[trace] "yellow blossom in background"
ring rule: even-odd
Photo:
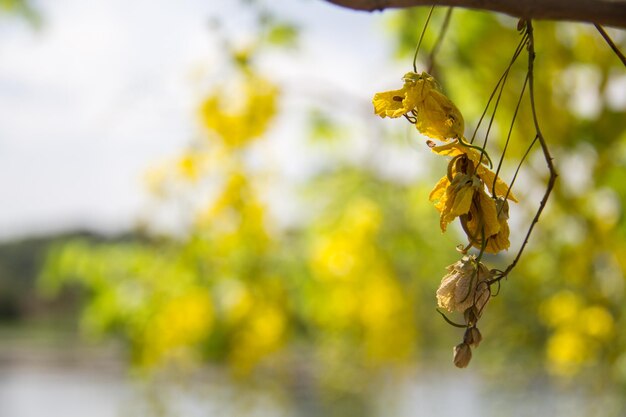
[[[546,347],[546,357],[548,364],[548,369],[559,376],[569,377],[579,372],[583,366],[597,360],[601,352],[602,344],[610,342],[615,330],[614,318],[606,308],[600,305],[585,305],[585,300],[578,294],[569,290],[561,290],[546,300],[540,305],[539,315],[552,332]]]
[[[441,91],[440,87],[434,78],[425,72],[421,74],[410,72],[403,76],[404,84],[403,89],[377,93],[373,99],[374,111],[378,116],[396,118],[405,115],[415,118],[415,125],[419,132],[434,139],[443,140],[462,137],[464,129],[464,120],[460,111]]]
[[[357,260],[355,256],[356,251],[354,243],[348,234],[341,234],[339,233],[327,239],[319,239],[316,243],[312,254],[311,259],[321,279],[346,278],[355,277],[354,270]]]
[[[176,158],[167,159],[160,163],[155,164],[147,170],[144,176],[144,181],[148,190],[152,196],[162,198],[166,197],[181,186],[181,181],[192,185],[206,175],[209,164],[211,158],[215,159],[218,153],[213,150],[210,155],[205,149],[191,149]]]
[[[558,292],[543,302],[540,306],[539,314],[541,318],[547,325],[555,327],[574,323],[577,319],[577,314],[583,307],[583,300],[581,296],[569,290],[563,290]]]
[[[286,336],[288,319],[282,306],[271,304],[266,300],[257,299],[253,304],[245,318],[234,330],[232,342],[232,350],[229,355],[229,360],[236,373],[241,376],[248,374],[262,359],[275,352],[283,345]]]
[[[208,289],[199,287],[189,289],[182,295],[169,300],[157,310],[146,324],[143,343],[139,361],[144,365],[153,365],[166,359],[175,359],[176,355],[180,359],[193,359],[193,352],[198,344],[209,335],[214,318],[213,305]]]
[[[268,128],[269,124],[276,114],[278,91],[277,87],[265,79],[249,75],[243,81],[242,94],[235,91],[224,91],[219,89],[205,100],[200,109],[200,114],[203,125],[217,136],[224,145],[235,148],[243,146],[265,133]]]
[[[547,343],[546,351],[548,363],[548,370],[560,376],[569,377],[577,373],[590,358],[591,354],[591,349],[587,339],[584,336],[572,329],[563,329],[552,335],[549,339]]]
[[[317,233],[311,245],[309,263],[313,277],[316,281],[316,297],[311,300],[314,318],[319,328],[325,331],[338,332],[352,330],[361,334],[364,353],[372,364],[406,360],[414,350],[415,337],[413,320],[410,307],[410,300],[398,281],[377,244],[376,239],[382,224],[381,210],[373,201],[363,198],[357,198],[348,204],[340,218]]]
[[[184,155],[178,162],[178,168],[183,177],[187,178],[192,181],[196,179],[198,175],[198,171],[196,162],[191,155]]]
[[[223,318],[227,326],[235,327],[244,321],[254,306],[254,298],[251,292],[251,288],[239,279],[231,278],[222,278],[215,286],[216,297],[219,302],[219,311]]]
[[[312,266],[317,273],[317,277],[324,279],[358,279],[360,274],[366,272],[361,269],[365,266],[358,258],[371,258],[376,256],[369,242],[380,226],[381,220],[380,209],[371,201],[363,199],[352,203],[347,210],[344,220],[329,234],[320,236],[313,244],[313,250],[310,258]]]
[[[603,306],[591,306],[582,310],[579,314],[579,321],[581,330],[589,336],[602,340],[608,340],[614,335],[614,320],[612,315]]]
[[[181,176],[186,179],[190,181],[195,181],[199,178],[200,174],[201,157],[198,153],[189,152],[182,156],[178,161],[178,170]]]
[[[253,187],[246,175],[241,172],[234,172],[229,175],[224,184],[221,192],[216,199],[198,214],[197,225],[200,230],[211,235],[215,240],[213,250],[223,256],[236,250],[245,245],[251,245],[258,251],[264,251],[271,239],[266,226],[266,208],[259,200]]]
[[[365,353],[371,362],[385,363],[389,361],[396,362],[409,360],[415,349],[415,328],[411,315],[410,300],[402,293],[402,289],[397,283],[396,278],[392,275],[388,275],[383,272],[367,280],[361,293],[361,300],[359,316],[364,329]]]

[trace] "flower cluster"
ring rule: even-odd
[[[452,157],[448,165],[447,175],[440,179],[431,192],[429,197],[440,213],[440,224],[442,231],[446,230],[448,224],[458,217],[471,245],[488,253],[496,253],[509,248],[508,205],[508,200],[518,201],[507,185],[492,171],[486,165],[489,161],[486,152],[476,150],[473,146],[466,143],[462,139],[440,146],[432,146],[432,151],[440,155]]]
[[[379,93],[374,96],[373,101],[375,112],[378,116],[395,118],[405,116],[415,125],[418,131],[424,135],[440,140],[446,140],[450,138],[459,138],[463,136],[464,120],[459,110],[443,93],[439,85],[434,78],[425,72],[421,74],[410,72],[403,76],[404,84],[402,89]]]
[[[403,116],[423,135],[444,142],[441,146],[429,140],[428,145],[434,153],[449,158],[446,175],[440,179],[431,192],[429,198],[439,212],[441,231],[445,232],[449,224],[458,218],[468,240],[467,246],[461,249],[464,258],[447,268],[449,272],[443,279],[437,293],[439,307],[451,312],[463,312],[466,331],[463,342],[454,348],[454,364],[459,367],[466,367],[471,357],[471,347],[477,347],[482,338],[476,324],[491,295],[490,288],[494,274],[480,260],[484,252],[495,254],[509,248],[509,201],[518,201],[508,185],[491,170],[492,162],[485,149],[468,142],[464,136],[464,120],[462,114],[450,99],[445,96],[440,86],[434,78],[425,72],[420,73],[410,72],[403,76],[404,86],[400,89],[375,94],[373,101],[375,113],[382,117],[397,118]],[[472,246],[480,251],[478,257],[466,253]]]

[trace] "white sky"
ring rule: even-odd
[[[208,27],[209,17],[219,13],[233,30],[244,24],[235,0],[106,0],[43,0],[38,3],[45,21],[43,29],[36,32],[17,19],[0,21],[0,239],[83,227],[114,232],[132,226],[146,201],[141,178],[150,164],[179,152],[198,131],[195,118],[197,104],[204,92],[196,90],[191,75],[197,68],[209,68],[215,58]],[[382,63],[388,52],[381,30],[381,15],[342,10],[318,0],[275,0],[276,7],[303,25],[305,38],[298,59],[277,58],[275,73],[292,80],[312,78],[325,79],[344,88],[368,104],[373,90],[399,78],[383,72],[390,66]]]

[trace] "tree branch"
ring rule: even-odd
[[[626,28],[626,0],[325,0],[331,3],[356,10],[371,11],[381,11],[388,8],[407,8],[417,6],[450,6],[503,13],[520,18],[533,19],[573,21],[593,23],[600,25]]]

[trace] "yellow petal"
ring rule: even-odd
[[[478,175],[483,181],[491,192],[493,185],[494,178],[496,178],[496,185],[495,187],[496,197],[503,197],[508,194],[508,199],[514,202],[518,202],[517,198],[512,191],[508,191],[509,187],[505,182],[498,177],[496,177],[494,172],[485,167],[487,160],[484,156],[481,158],[480,152],[474,149],[466,147],[455,141],[444,145],[432,147],[431,151],[439,155],[453,157],[461,155],[465,155],[478,167],[476,171]]]
[[[485,252],[490,253],[497,253],[510,247],[509,237],[510,231],[507,220],[508,218],[508,204],[501,199],[496,202],[483,191],[481,191],[479,202],[479,206],[472,206],[471,215],[471,220],[467,222],[467,229],[474,237],[467,235],[474,247],[481,249],[483,240],[483,233],[478,221],[479,217],[478,208],[479,208],[483,220],[484,228],[484,238],[486,239]],[[503,203],[505,207],[499,210]]]
[[[491,253],[497,253],[503,250],[507,250],[510,246],[509,238],[510,230],[508,224],[506,220],[500,220],[500,229],[498,233],[489,237],[485,250],[486,252]]]
[[[464,174],[457,174],[446,189],[444,202],[441,209],[440,225],[443,231],[445,231],[448,223],[452,222],[458,216],[463,215],[469,212],[472,205],[472,201],[474,193],[479,185],[481,185],[478,179]]]
[[[469,186],[470,187],[464,187],[458,191],[454,200],[451,212],[450,214],[455,217],[465,214],[470,210],[472,199],[475,191],[473,187]]]
[[[405,96],[405,105],[413,109],[415,108],[432,94],[438,86],[431,76],[424,72],[420,75],[413,73],[407,73],[403,78],[405,81],[404,87],[406,95]]]
[[[438,140],[445,140],[462,137],[464,128],[464,122],[463,117],[458,109],[448,98],[438,91],[431,89],[426,97],[416,105],[417,115],[416,127],[420,133]]]
[[[439,201],[444,194],[445,196],[445,189],[449,186],[450,182],[447,177],[448,176],[443,176],[438,182],[432,190],[430,194],[429,195],[429,201],[434,202]]]
[[[480,207],[484,224],[484,228],[485,236],[488,237],[498,233],[500,229],[500,223],[498,219],[498,215],[494,199],[490,198],[485,192],[481,190],[480,195]]]
[[[431,151],[439,155],[444,156],[454,157],[459,155],[466,154],[466,147],[462,147],[457,141],[438,146],[431,147]]]
[[[410,111],[403,106],[404,90],[401,90],[394,90],[386,92],[376,93],[372,101],[374,106],[375,114],[383,117],[389,117],[394,118],[399,117]]]
[[[494,180],[496,178],[495,190],[495,197],[502,197],[507,196],[507,199],[517,203],[518,199],[510,189],[509,191],[509,186],[502,180],[498,176],[497,179],[494,172],[486,168],[481,166],[477,171],[478,175],[484,182],[489,190],[492,191]]]
[[[476,247],[481,248],[483,240],[494,234],[498,233],[500,229],[495,201],[492,199],[481,189],[479,192],[479,199],[472,204],[466,223],[466,232],[470,241]]]

